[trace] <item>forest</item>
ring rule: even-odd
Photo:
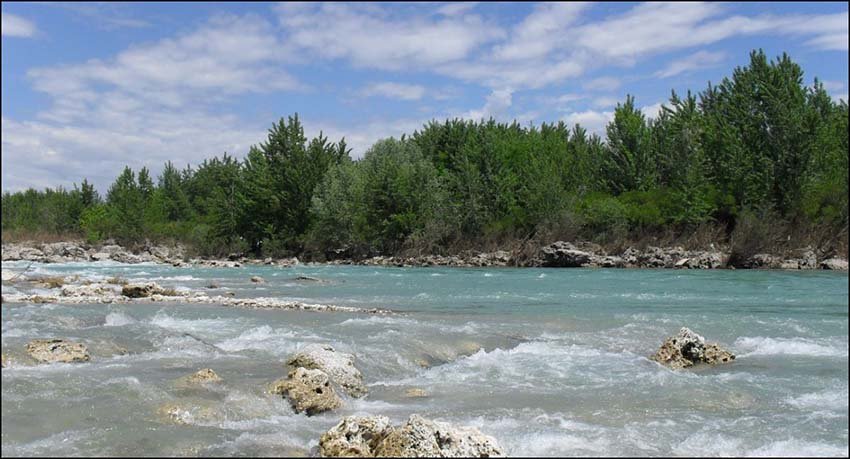
[[[236,252],[271,257],[296,255],[319,260],[339,253],[350,257],[412,253],[451,253],[468,249],[483,250],[559,240],[589,240],[611,248],[646,242],[693,245],[726,244],[743,256],[765,250],[810,246],[847,256],[848,214],[848,103],[833,100],[820,82],[804,85],[804,71],[785,54],[770,61],[762,51],[752,51],[748,65],[734,69],[730,76],[698,93],[672,94],[656,118],[646,118],[630,95],[618,105],[603,137],[561,122],[535,126],[484,120],[434,120],[413,133],[377,141],[359,160],[352,160],[344,139],[334,142],[322,135],[308,140],[297,114],[273,123],[265,140],[252,147],[241,159],[226,153],[183,168],[168,162],[155,179],[146,168],[135,171],[126,166],[102,197],[86,179],[74,186],[2,194],[3,241],[44,236],[84,238],[93,244],[110,238],[128,246],[148,241],[184,243],[199,255],[218,256]]]

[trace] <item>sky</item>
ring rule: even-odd
[[[647,116],[654,116],[673,90],[699,92],[748,62],[750,50],[761,48],[772,58],[786,52],[804,68],[807,85],[817,77],[836,100],[848,98],[848,3],[353,3],[3,3],[2,8],[2,190],[71,186],[86,177],[103,192],[126,164],[137,170],[145,165],[156,175],[168,159],[183,167],[226,152],[241,158],[251,146],[265,140],[269,126],[280,118],[298,113],[309,137],[321,132],[334,142],[344,137],[357,159],[378,139],[412,133],[428,121],[450,118],[516,120],[525,125],[564,120],[602,134],[616,104],[631,93]]]

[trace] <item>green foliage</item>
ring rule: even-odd
[[[813,86],[805,86],[802,69],[785,54],[770,62],[762,51],[753,51],[749,63],[698,94],[672,95],[653,119],[646,118],[631,95],[618,105],[606,130],[606,139],[562,122],[537,126],[456,119],[430,122],[407,138],[379,140],[359,160],[352,161],[344,139],[332,144],[323,134],[308,140],[297,114],[273,123],[264,142],[250,148],[243,160],[226,154],[180,170],[168,161],[155,183],[146,167],[135,173],[126,167],[109,189],[103,202],[87,179],[78,187],[3,193],[2,223],[3,231],[79,233],[94,241],[112,237],[124,242],[169,238],[189,242],[199,254],[218,255],[241,252],[273,257],[346,248],[361,255],[415,250],[435,252],[545,235],[565,234],[599,241],[651,232],[688,232],[713,221],[725,226],[741,257],[760,247],[759,237],[776,237],[771,228],[792,228],[791,222],[829,234],[846,234],[848,216],[848,104],[834,101],[816,79]]]

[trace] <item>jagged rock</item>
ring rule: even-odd
[[[706,344],[703,354],[705,363],[712,364],[726,363],[736,359],[734,355],[728,351],[722,348],[716,343]]]
[[[249,279],[254,283],[263,283],[265,282],[263,278],[259,276],[253,276]]]
[[[505,455],[493,437],[482,434],[478,429],[471,427],[456,427],[444,422],[431,421],[413,413],[402,427],[391,430],[389,434],[384,437],[374,450],[374,456],[379,457],[497,457]]]
[[[302,349],[286,362],[293,367],[303,367],[309,369],[318,369],[326,373],[334,383],[338,385],[348,394],[353,397],[361,397],[369,391],[362,381],[362,376],[360,372],[354,365],[354,355],[338,352],[330,345],[310,344]]]
[[[61,295],[65,297],[103,296],[116,296],[116,292],[109,286],[99,283],[94,283],[86,285],[66,285],[61,288]]]
[[[478,429],[470,427],[456,427],[444,422],[431,421],[413,413],[404,425],[395,429],[384,416],[350,416],[343,419],[320,438],[319,445],[319,454],[324,457],[340,456],[345,457],[497,457],[505,455],[493,437],[482,434]]]
[[[545,247],[541,251],[543,261],[541,266],[548,267],[581,267],[590,263],[591,255],[587,252],[581,251],[568,242],[559,241]]]
[[[149,297],[155,294],[162,294],[166,291],[160,286],[153,282],[146,282],[148,283],[134,284],[129,284],[122,287],[122,295],[131,298],[140,298]]]
[[[289,372],[288,379],[274,382],[270,392],[286,396],[296,412],[305,412],[308,416],[337,408],[342,405],[342,401],[331,386],[329,376],[324,372],[317,369],[308,369],[300,367]]]
[[[696,364],[703,363],[715,364],[728,362],[735,359],[735,356],[716,344],[706,344],[704,338],[684,326],[677,335],[666,339],[655,355],[651,359],[673,369],[678,369],[690,367]]]
[[[822,261],[820,265],[821,269],[831,270],[848,271],[848,261],[843,259],[837,258],[831,258]]]
[[[319,443],[319,452],[322,457],[371,457],[381,440],[391,432],[392,428],[388,417],[380,416],[349,416],[344,418],[336,425],[321,436]]]
[[[36,339],[27,344],[26,349],[27,353],[39,362],[82,362],[90,360],[86,346],[82,344],[60,339],[47,339],[49,340]]]

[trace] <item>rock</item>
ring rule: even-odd
[[[625,263],[621,257],[615,256],[606,256],[602,257],[597,257],[595,264],[600,267],[607,268],[619,268],[624,267]]]
[[[404,425],[399,428],[393,429],[381,441],[374,450],[374,456],[379,457],[497,457],[505,455],[493,437],[482,434],[478,429],[471,427],[456,427],[444,422],[431,421],[413,413]]]
[[[142,258],[131,253],[121,250],[110,255],[110,259],[121,263],[132,264],[139,263],[145,261]]]
[[[715,343],[705,345],[704,356],[704,362],[710,364],[726,363],[735,359],[735,356]]]
[[[86,346],[82,344],[60,339],[51,339],[45,340],[40,339],[34,340],[27,344],[26,349],[27,353],[39,362],[66,362],[64,363],[90,361],[90,358]]]
[[[547,267],[581,267],[590,263],[591,258],[591,254],[579,250],[571,244],[563,241],[558,241],[542,249],[541,253],[543,261],[542,266]]]
[[[220,288],[220,284],[216,282],[209,282],[211,283],[207,284],[206,288],[211,289],[216,289]]]
[[[253,276],[249,279],[254,283],[263,283],[265,282],[263,278],[259,276]]]
[[[10,365],[12,361],[11,360],[6,354],[2,354],[1,356],[0,354],[0,363],[1,361],[0,367],[5,368],[9,365]]]
[[[74,297],[97,296],[116,296],[116,292],[112,288],[100,283],[94,283],[87,285],[66,285],[62,287],[61,294],[64,297]]]
[[[335,351],[333,347],[329,345],[310,344],[302,349],[286,362],[293,367],[303,367],[307,369],[318,369],[326,373],[334,383],[338,385],[349,395],[353,397],[363,397],[368,391],[362,381],[362,376],[360,372],[354,365],[354,355]]]
[[[342,405],[342,401],[331,386],[329,376],[324,372],[317,369],[308,369],[300,367],[289,372],[288,379],[274,382],[270,392],[286,396],[296,412],[305,412],[308,416],[334,409]]]
[[[92,261],[100,261],[109,260],[110,258],[110,254],[103,252],[99,252],[92,254],[90,257]]]
[[[351,416],[344,418],[319,439],[319,454],[324,457],[338,456],[343,457],[497,457],[505,455],[493,437],[482,434],[478,429],[470,427],[456,427],[444,422],[431,421],[413,413],[403,426],[396,428],[392,427],[385,416]]]
[[[192,386],[203,385],[213,383],[219,383],[223,381],[212,369],[206,368],[207,369],[202,369],[190,375],[183,377],[178,380],[178,385],[183,386]]]
[[[716,344],[706,345],[704,338],[684,326],[677,335],[667,339],[651,359],[673,369],[687,368],[700,363],[716,364],[729,362],[736,357]]]
[[[319,441],[319,452],[322,457],[372,457],[378,445],[392,430],[389,418],[380,416],[349,416],[344,418],[336,425],[322,435]]]
[[[153,282],[146,282],[148,283],[134,284],[129,284],[122,287],[121,295],[131,298],[140,298],[149,297],[155,294],[162,294],[166,291],[157,284]]]
[[[430,396],[426,391],[420,388],[409,388],[404,392],[405,397],[412,398],[422,398]]]
[[[821,269],[831,270],[848,271],[848,261],[843,259],[837,258],[832,258],[824,260],[820,263]]]

